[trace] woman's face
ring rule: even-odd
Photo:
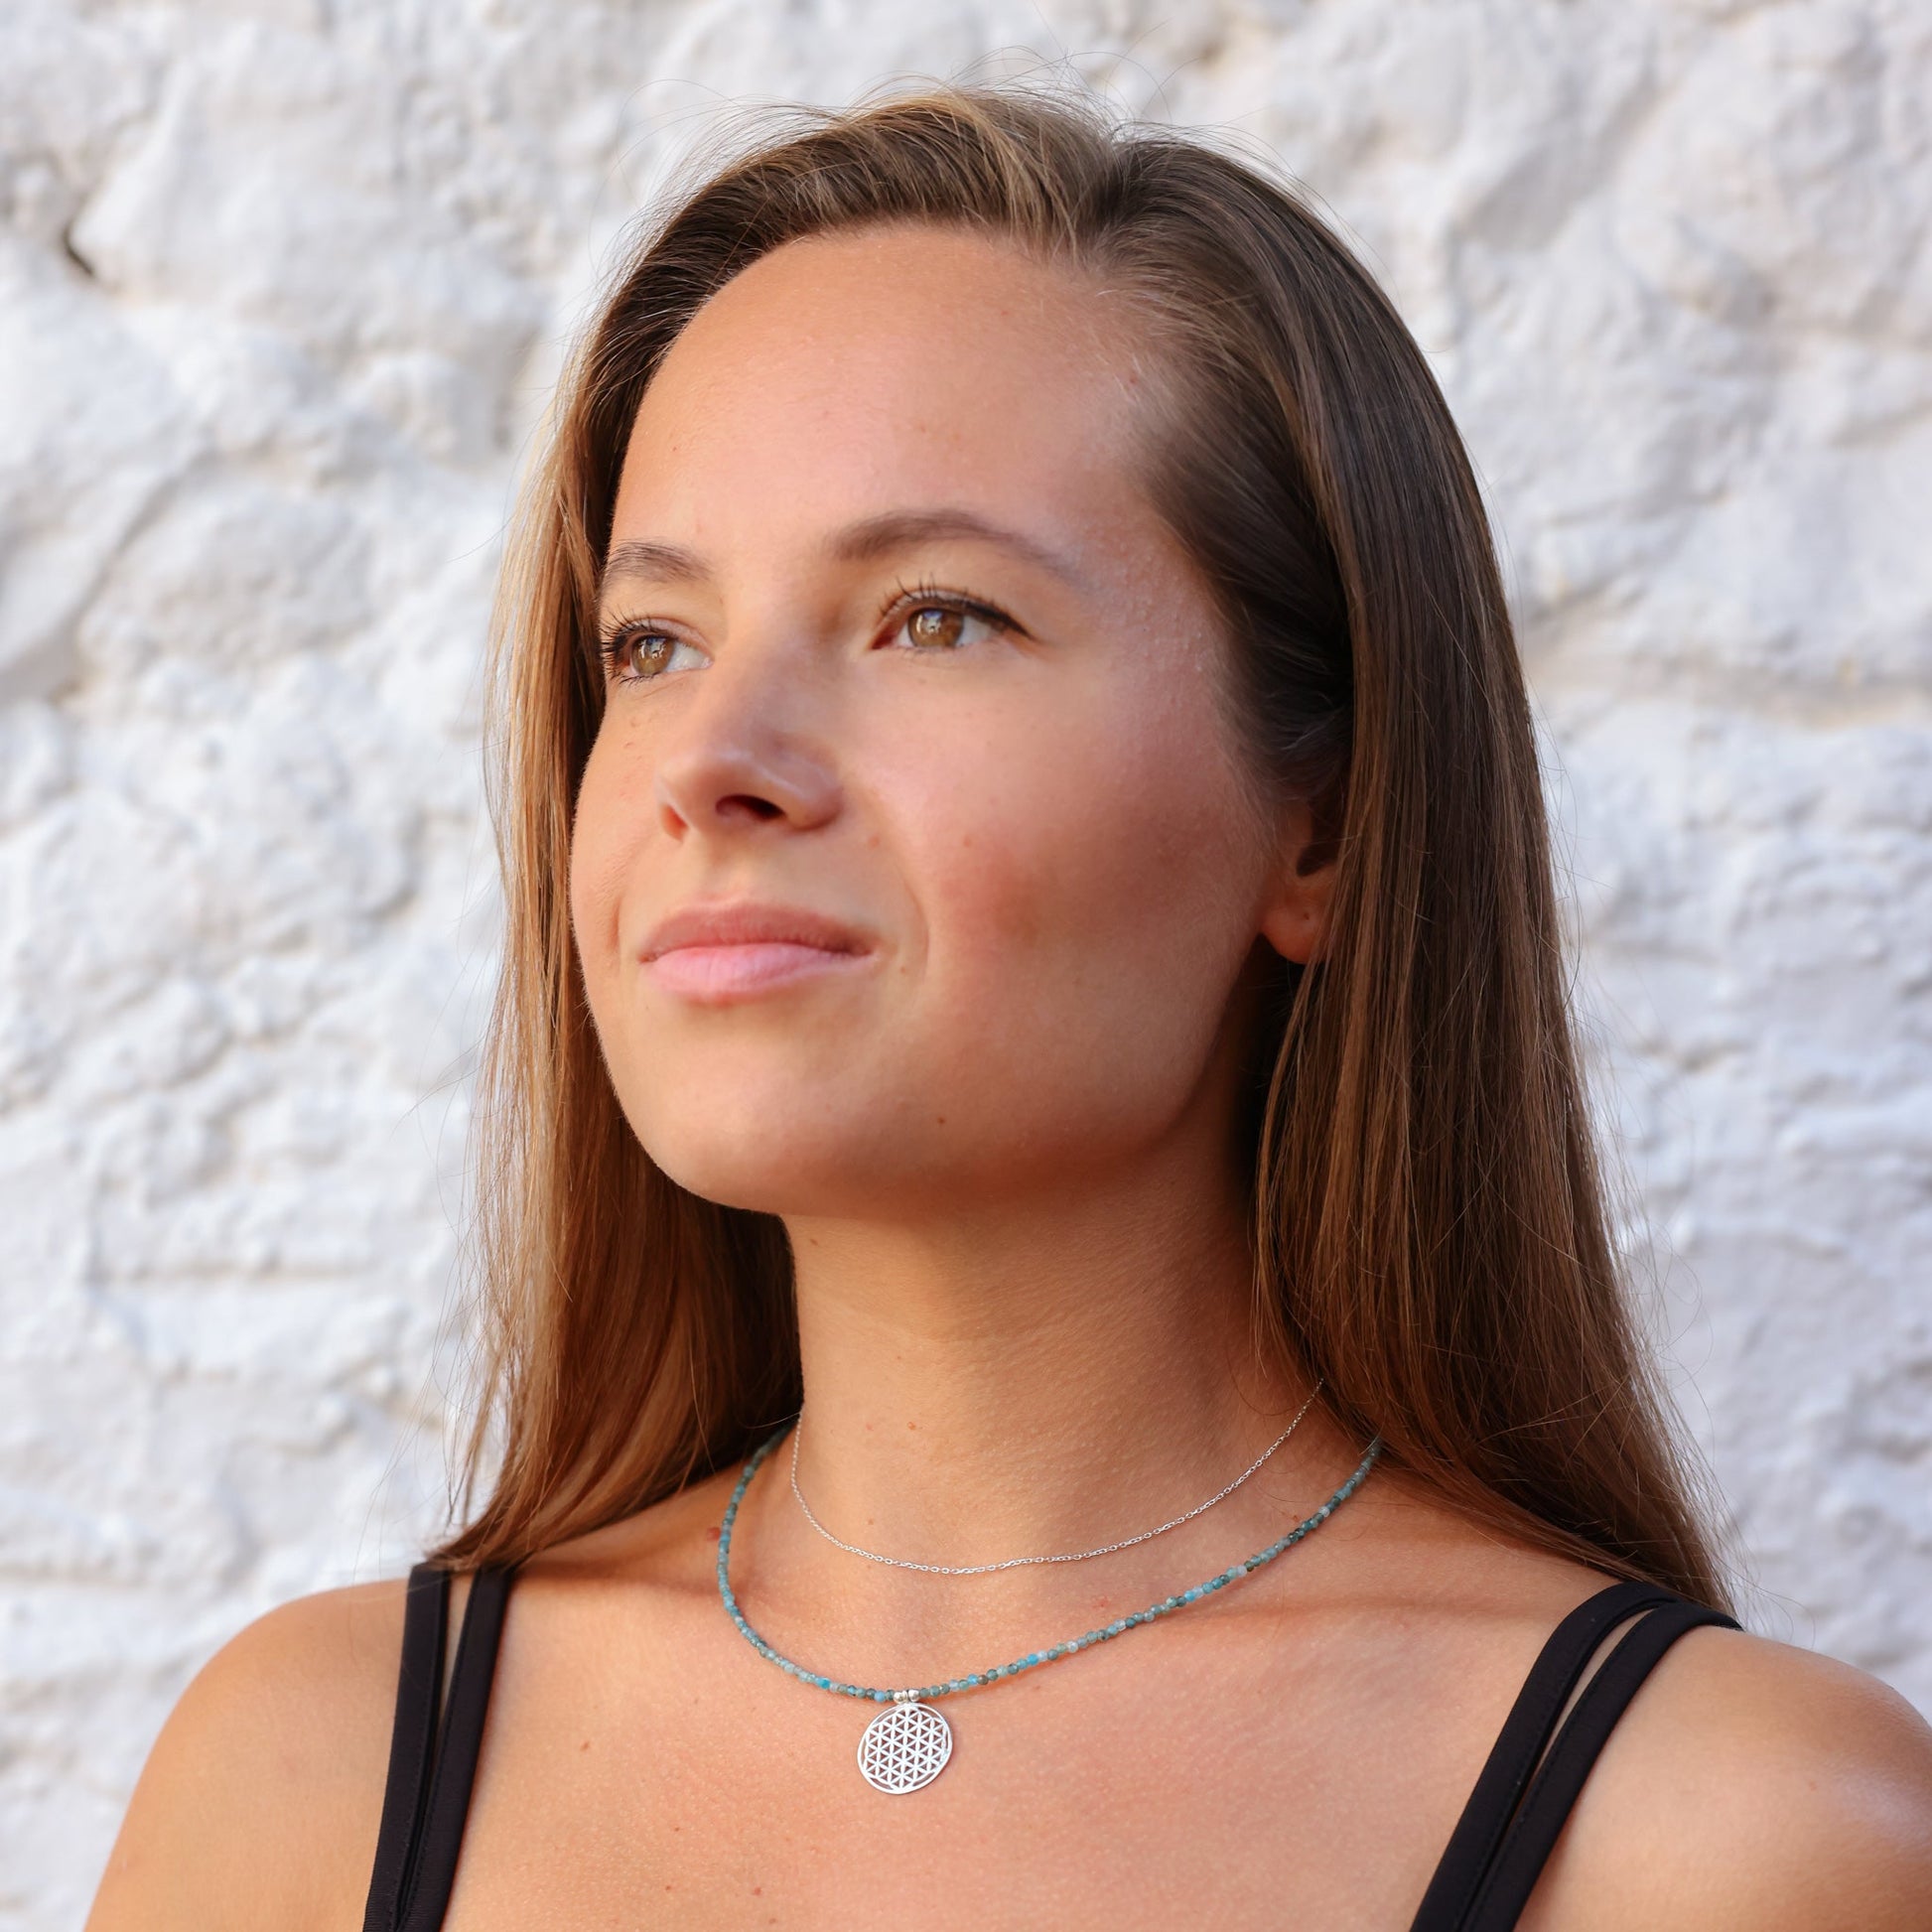
[[[1260,932],[1294,952],[1278,837],[1256,819],[1217,697],[1225,647],[1205,590],[1138,483],[1148,372],[1125,318],[1096,290],[988,240],[940,229],[895,228],[791,242],[729,282],[682,333],[646,393],[627,447],[602,599],[609,701],[577,802],[570,894],[589,1000],[622,1107],[646,1151],[682,1186],[721,1202],[782,1214],[867,1216],[971,1208],[1145,1157],[1229,1099],[1231,994]],[[691,925],[709,912],[750,915],[739,927]]]

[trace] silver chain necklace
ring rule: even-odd
[[[1322,1387],[1320,1378],[1280,1437],[1236,1478],[1197,1506],[1159,1526],[1121,1540],[1081,1552],[1017,1557],[993,1563],[959,1566],[923,1563],[873,1552],[839,1538],[818,1520],[806,1502],[798,1483],[797,1464],[801,1425],[794,1428],[790,1463],[790,1486],[807,1521],[821,1536],[844,1551],[876,1563],[928,1574],[966,1576],[987,1574],[1019,1567],[1085,1561],[1140,1545],[1189,1522],[1227,1497],[1254,1475],[1291,1437]]]
[[[749,1622],[730,1584],[730,1553],[739,1509],[754,1474],[781,1440],[783,1428],[761,1445],[745,1464],[725,1510],[719,1534],[716,1577],[721,1599],[738,1631],[761,1656],[794,1679],[832,1694],[888,1706],[867,1726],[857,1747],[858,1766],[867,1783],[887,1794],[905,1794],[929,1784],[949,1762],[953,1743],[951,1725],[933,1704],[936,1700],[996,1685],[1175,1613],[1239,1582],[1305,1540],[1358,1489],[1382,1450],[1381,1438],[1374,1438],[1356,1468],[1326,1502],[1265,1548],[1189,1587],[1077,1636],[995,1667],[920,1687],[875,1687],[841,1681],[803,1667],[776,1650]]]

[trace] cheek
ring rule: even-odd
[[[999,735],[997,755],[928,772],[929,784],[949,776],[946,795],[932,794],[934,836],[922,858],[933,972],[957,984],[964,1004],[1031,1050],[1129,1036],[1149,1044],[1167,1015],[1176,1035],[1168,1050],[1195,1051],[1219,1020],[1217,996],[1250,942],[1255,883],[1240,832],[1240,807],[1212,721],[1190,704],[1154,702],[1084,719],[1078,731],[1031,726]]]
[[[596,987],[614,970],[617,959],[621,911],[630,844],[624,829],[636,821],[626,806],[621,761],[602,735],[591,753],[579,790],[572,834],[569,877],[570,913],[587,983]]]

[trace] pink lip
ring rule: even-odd
[[[699,1002],[721,1003],[758,994],[816,975],[849,969],[861,963],[872,950],[866,938],[854,929],[808,909],[742,901],[689,905],[663,919],[647,935],[639,955],[658,985]]]

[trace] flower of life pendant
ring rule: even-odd
[[[894,1794],[909,1793],[931,1782],[947,1764],[953,1744],[949,1723],[935,1708],[910,1696],[901,1696],[870,1723],[861,1738],[857,1753],[859,1768],[869,1783],[883,1792]]]

